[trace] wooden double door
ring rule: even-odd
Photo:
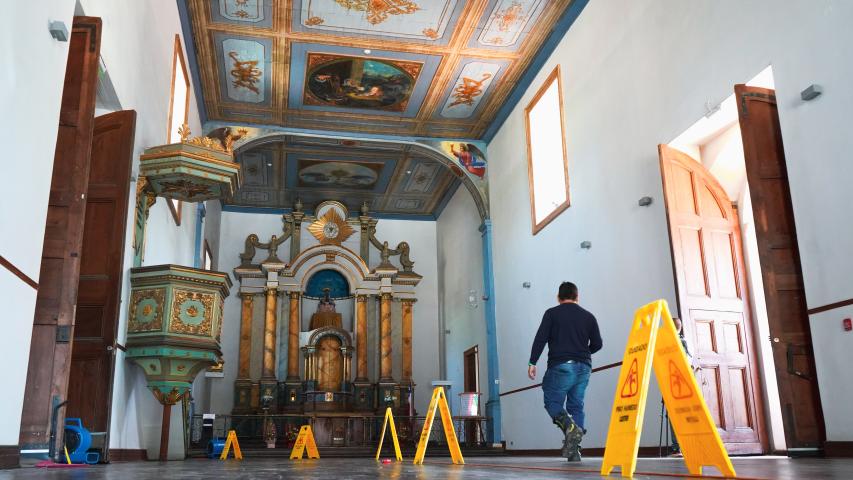
[[[660,153],[681,319],[695,365],[700,367],[697,376],[710,412],[730,453],[763,453],[763,418],[759,413],[761,396],[756,364],[738,214],[722,187],[701,164],[684,153],[661,144]]]
[[[757,363],[757,350],[749,305],[738,213],[713,176],[698,162],[682,152],[660,145],[660,156],[680,312],[688,341],[694,348],[697,362],[702,368],[699,378],[706,401],[729,451],[733,453],[759,453],[768,451]],[[770,333],[768,340],[772,349],[786,443],[789,455],[810,454],[822,448],[825,441],[825,427],[821,405],[791,198],[775,90],[736,84],[735,91],[748,182],[752,203],[756,237]]]

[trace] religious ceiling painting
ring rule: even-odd
[[[353,37],[367,36],[381,38],[388,38],[437,44],[446,44],[452,32],[454,23],[465,2],[460,0],[293,0],[292,29],[297,32],[311,32]]]
[[[411,96],[414,85],[423,65],[417,62],[390,61],[372,58],[354,57],[308,53],[308,69],[304,95],[304,104],[399,112],[405,110]]]
[[[518,49],[523,42],[525,36],[529,34],[548,2],[547,0],[492,0],[487,8],[487,15],[482,17],[476,36],[472,36],[469,46],[474,47],[487,48]]]
[[[470,175],[472,175],[482,180],[485,176],[487,164],[485,155],[477,146],[471,143],[446,141],[441,144],[443,150],[457,159],[461,168]]]
[[[209,2],[211,18],[213,22],[229,23],[237,25],[245,25],[257,27],[271,27],[272,21],[272,6],[273,0],[215,0]]]
[[[422,106],[429,86],[429,80],[435,74],[440,57],[425,55],[403,54],[387,51],[371,51],[371,57],[364,56],[363,51],[349,47],[294,43],[291,52],[291,77],[289,103],[301,109],[316,111],[414,117]],[[335,115],[326,119],[336,121],[339,116]]]
[[[316,160],[299,160],[298,165],[298,180],[297,187],[302,188],[323,188],[347,190],[348,189],[373,190],[376,186],[383,168],[384,164],[371,163]]]
[[[225,202],[226,206],[279,209],[289,209],[300,199],[308,211],[329,198],[338,198],[352,211],[358,211],[365,202],[373,213],[388,215],[398,215],[410,218],[434,219],[442,210],[460,183],[461,169],[457,175],[439,161],[411,151],[412,146],[388,142],[365,142],[343,139],[286,135],[276,141],[238,150],[235,159],[244,169],[244,182],[240,191],[231,199]]]
[[[201,85],[205,123],[225,122],[327,131],[441,138],[478,139],[484,134],[517,83],[573,0],[178,0],[184,4],[194,41],[188,42],[190,65]]]
[[[271,106],[272,88],[272,83],[269,70],[271,59],[272,41],[268,39],[240,36],[215,35],[218,56],[222,59],[219,72],[220,88],[220,96],[224,102],[236,102],[263,107]]]
[[[507,62],[501,61],[484,62],[470,59],[467,63],[460,63],[460,67],[455,76],[455,81],[450,84],[442,107],[438,114],[441,118],[456,119],[463,119],[468,118],[477,113],[479,108],[490,91],[490,87],[499,79],[506,67]]]

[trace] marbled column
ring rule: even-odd
[[[250,367],[252,318],[253,314],[253,294],[244,292],[240,294],[242,302],[239,348],[238,379],[242,380],[246,380],[250,379]]]
[[[389,383],[394,381],[392,367],[392,341],[391,310],[392,294],[388,293],[381,294],[380,315],[380,382],[384,382]]]
[[[299,320],[299,314],[300,292],[290,292],[288,335],[288,350],[287,381],[298,381],[299,379]]]
[[[418,300],[414,299],[402,299],[402,378],[401,382],[404,384],[412,384],[412,330],[413,304]]]
[[[264,341],[263,358],[262,379],[276,379],[275,369],[276,343],[276,315],[277,291],[277,287],[267,287],[266,292],[265,319],[264,328]]]
[[[356,301],[357,306],[356,311],[356,348],[357,364],[356,381],[363,382],[368,381],[367,334],[367,301],[368,297],[365,295],[358,295]]]

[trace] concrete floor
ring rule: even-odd
[[[406,479],[540,479],[583,479],[602,478],[597,473],[600,467],[600,458],[585,459],[582,463],[569,464],[563,459],[551,457],[469,457],[465,466],[456,466],[441,458],[428,459],[424,466],[413,466],[409,458],[404,463],[381,464],[371,459],[327,459],[290,461],[282,459],[247,459],[241,462],[233,460],[225,461],[197,459],[164,463],[140,462],[116,463],[76,469],[45,469],[28,467],[15,470],[0,471],[0,479],[105,479],[128,480],[132,478],[179,479],[237,478],[242,479],[364,479],[383,478]],[[735,458],[733,462],[740,479],[810,480],[815,479],[853,479],[853,459],[792,459],[780,457]],[[688,476],[681,459],[639,459],[636,477],[647,479]],[[712,470],[704,472],[711,476],[719,474]]]

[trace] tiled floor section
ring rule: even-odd
[[[487,479],[491,480],[514,479],[585,479],[602,478],[597,473],[600,466],[600,458],[585,459],[581,464],[568,464],[562,459],[550,457],[469,457],[465,466],[455,466],[440,458],[430,459],[422,466],[413,466],[410,459],[403,463],[382,464],[371,459],[329,459],[290,461],[283,459],[248,459],[241,462],[232,460],[226,461],[193,459],[162,464],[157,462],[135,462],[93,466],[79,469],[51,469],[23,468],[15,470],[0,471],[0,479],[70,479],[74,480],[97,479],[126,480],[140,478],[164,480],[228,478],[239,479],[363,479],[383,478],[404,479]],[[734,464],[740,479],[808,480],[815,479],[853,479],[853,459],[792,459],[776,457],[734,459]],[[687,471],[680,459],[639,459],[636,477],[640,479],[661,479],[687,476]],[[707,475],[719,475],[712,468]],[[619,478],[617,475],[605,478]]]

